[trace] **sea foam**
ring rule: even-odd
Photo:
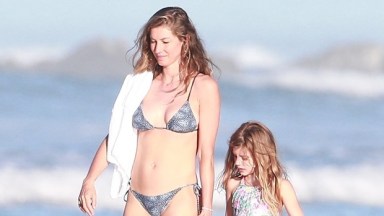
[[[379,74],[365,73],[361,71],[347,71],[325,70],[314,70],[294,68],[283,67],[272,71],[265,72],[253,71],[248,71],[247,73],[237,74],[226,74],[223,77],[250,87],[252,88],[267,87],[272,87],[295,91],[301,91],[318,93],[335,94],[351,97],[360,97],[375,98],[384,96],[384,74]]]
[[[290,179],[295,189],[300,202],[340,202],[362,204],[376,206],[384,206],[384,199],[382,199],[382,191],[384,191],[384,185],[380,182],[384,177],[384,173],[378,171],[384,169],[384,165],[360,164],[340,167],[334,166],[326,166],[303,168],[296,165],[288,165],[287,168]],[[87,170],[85,167],[80,168],[70,167],[41,168],[25,169],[9,166],[0,168],[0,191],[4,194],[0,198],[0,205],[31,203],[47,203],[72,206],[77,204],[77,197],[81,187],[82,181],[86,174]],[[96,181],[96,186],[98,193],[98,204],[99,208],[106,208],[121,209],[124,204],[123,199],[114,199],[110,198],[109,193],[111,174],[111,170],[109,169]],[[214,206],[217,208],[223,208],[225,204],[225,192],[220,188],[216,188],[214,196]],[[217,180],[223,166],[222,163],[217,162],[216,166]]]

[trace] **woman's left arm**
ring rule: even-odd
[[[214,171],[214,152],[216,137],[218,129],[220,117],[220,95],[217,82],[212,78],[208,76],[202,76],[199,81],[198,88],[199,110],[198,150],[198,154],[200,161],[200,178],[202,186],[202,204],[203,210],[201,215],[208,215],[212,214],[213,195],[215,174]]]

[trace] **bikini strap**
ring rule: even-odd
[[[190,89],[187,100],[188,102],[191,94],[192,88],[194,84],[195,80],[198,75],[198,73],[193,79]]]

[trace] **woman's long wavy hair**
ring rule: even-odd
[[[238,178],[238,173],[235,166],[235,159],[233,153],[233,148],[245,148],[250,151],[253,160],[255,164],[254,175],[256,179],[254,180],[259,181],[262,188],[262,198],[266,203],[273,214],[274,215],[279,215],[282,208],[282,201],[280,193],[280,186],[281,180],[287,178],[285,171],[278,159],[276,145],[274,137],[270,130],[266,126],[259,122],[254,121],[250,121],[244,123],[234,132],[229,141],[229,148],[226,156],[224,168],[220,179],[219,186],[225,188],[228,182],[232,178]]]
[[[150,34],[152,29],[161,26],[169,27],[173,34],[178,37],[179,40],[183,42],[181,53],[180,72],[180,79],[183,81],[185,88],[183,92],[185,92],[192,77],[200,73],[208,75],[212,75],[213,68],[214,64],[208,57],[201,41],[193,24],[184,10],[178,7],[166,7],[156,12],[148,21],[139,32],[137,39],[133,48],[137,49],[133,56],[132,62],[135,73],[140,73],[146,71],[152,71],[155,77],[162,73],[163,68],[157,62],[150,48]]]

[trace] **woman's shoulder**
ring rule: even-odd
[[[210,85],[214,84],[217,84],[217,82],[211,75],[207,75],[202,73],[198,73],[200,74],[196,75],[196,83],[200,83],[201,85],[201,83],[207,85],[212,84]]]
[[[208,75],[200,74],[199,73],[196,77],[196,79],[194,85],[195,87],[193,88],[197,88],[199,91],[206,92],[211,90],[214,91],[218,91],[218,84],[216,80],[212,77]]]

